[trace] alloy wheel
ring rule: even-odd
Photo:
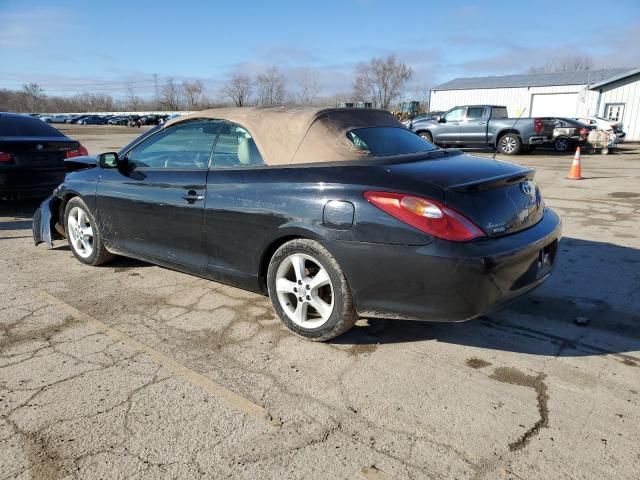
[[[275,284],[278,300],[282,308],[291,321],[304,329],[314,329],[322,326],[328,321],[334,309],[334,294],[333,285],[327,271],[319,262],[309,255],[300,253],[296,253],[288,256],[281,262],[276,273],[276,280]]]
[[[500,145],[501,143],[501,149],[503,152],[508,154],[513,152],[516,148],[516,140],[511,137],[507,136],[506,136],[501,140]]]
[[[561,138],[557,140],[556,139],[556,143],[555,147],[557,151],[562,152],[563,152],[567,151],[570,147],[570,141],[565,138]]]
[[[93,229],[88,216],[80,207],[75,207],[69,212],[68,221],[68,233],[73,247],[77,254],[83,258],[87,258],[90,257],[94,249],[94,238]]]

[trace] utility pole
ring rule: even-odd
[[[156,73],[153,74],[154,82],[155,96],[155,100],[157,101],[159,97],[158,78],[158,74]]]

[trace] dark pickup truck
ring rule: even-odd
[[[508,118],[506,106],[478,105],[472,106],[458,106],[448,111],[437,120],[418,120],[409,124],[408,128],[431,142],[444,146],[467,146],[471,147],[484,146],[496,147],[501,153],[513,155],[530,151],[533,146],[542,144],[552,140],[555,122],[555,118]]]

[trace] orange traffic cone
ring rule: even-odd
[[[576,180],[580,180],[584,178],[581,175],[581,156],[580,147],[578,146],[576,150],[572,164],[569,173],[567,177],[569,179]]]

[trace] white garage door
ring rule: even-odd
[[[545,116],[568,117],[573,117],[577,116],[578,98],[578,93],[560,93],[556,94],[533,94],[532,101],[531,116]]]

